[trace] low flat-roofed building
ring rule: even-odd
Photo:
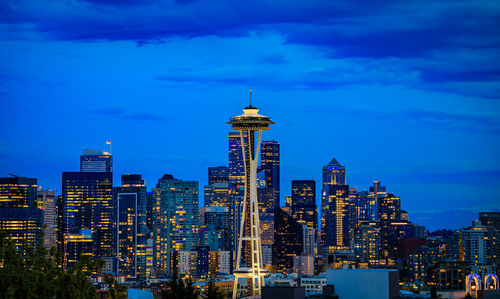
[[[335,286],[335,293],[339,299],[363,299],[367,298],[374,299],[391,299],[399,296],[398,271],[394,269],[327,269],[326,276],[326,284]]]

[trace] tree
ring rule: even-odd
[[[175,272],[170,280],[167,284],[167,289],[162,291],[160,294],[162,299],[175,299],[179,298],[192,299],[198,299],[198,291],[194,286],[193,282],[190,277],[184,280],[178,276]]]
[[[210,278],[207,285],[207,289],[206,289],[204,298],[209,299],[224,299],[225,297],[225,292],[215,285],[215,281],[211,278]]]
[[[43,230],[34,249],[24,243],[22,247],[16,249],[12,240],[8,238],[7,234],[0,230],[0,298],[99,298],[95,288],[89,279],[91,272],[100,263],[84,257],[66,272],[63,272],[61,264],[61,255],[54,247],[48,252],[43,246]]]
[[[127,287],[121,284],[117,281],[115,280],[113,276],[109,275],[104,275],[104,283],[107,285],[108,289],[108,298],[113,299],[126,299],[127,297]]]

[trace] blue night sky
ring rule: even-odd
[[[150,189],[165,172],[186,180],[199,180],[201,188],[207,181],[207,166],[227,165],[227,121],[248,104],[248,89],[254,89],[254,104],[277,123],[264,134],[265,140],[275,139],[281,143],[281,186],[283,195],[290,194],[291,179],[315,179],[320,190],[322,167],[334,156],[346,166],[348,184],[365,191],[373,180],[379,180],[402,199],[402,208],[410,212],[410,220],[432,229],[466,227],[482,211],[498,211],[500,176],[500,2],[443,0],[429,1],[182,1],[139,0],[25,1],[0,2],[0,177],[10,173],[38,178],[39,185],[60,190],[62,172],[79,170],[79,156],[83,148],[105,149],[105,140],[113,141],[115,185],[119,184],[119,175],[129,173],[142,173]]]

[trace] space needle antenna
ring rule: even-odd
[[[249,94],[250,106],[252,106],[252,89],[250,89]]]

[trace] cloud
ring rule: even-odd
[[[496,113],[478,113],[462,111],[442,111],[436,110],[406,109],[393,111],[357,108],[347,108],[337,107],[329,109],[322,107],[316,107],[308,106],[300,109],[306,113],[331,115],[335,117],[342,117],[348,115],[351,117],[358,117],[364,120],[375,119],[379,121],[384,121],[391,122],[398,125],[405,124],[429,128],[436,130],[451,131],[464,131],[487,134],[500,135],[500,116]]]
[[[139,47],[167,43],[170,38],[190,39],[197,37],[217,36],[222,38],[233,37],[247,37],[255,33],[272,33],[282,35],[285,45],[295,44],[304,45],[323,52],[325,61],[352,59],[357,59],[360,64],[352,63],[354,70],[361,65],[377,66],[374,70],[364,69],[370,80],[400,84],[402,74],[413,79],[405,83],[417,88],[490,98],[499,98],[500,66],[498,55],[500,48],[500,4],[493,0],[467,1],[416,1],[412,2],[378,1],[241,1],[237,3],[224,1],[173,1],[167,2],[156,0],[145,1],[133,0],[120,1],[100,0],[78,1],[35,1],[20,0],[4,2],[1,6],[0,34],[3,39],[25,39],[37,34],[47,39],[81,41],[107,41],[128,40],[136,42]],[[326,68],[315,73],[299,74],[298,85],[307,88],[330,88],[339,84],[352,84],[368,77],[354,74],[351,69],[343,79],[326,77],[332,73]],[[255,63],[269,65],[283,65],[287,62],[283,56],[271,54],[260,57]],[[210,81],[199,76],[186,75],[184,81]],[[253,80],[251,74],[241,76],[234,81]],[[288,78],[276,83],[289,83]],[[231,81],[220,77],[218,82]],[[384,68],[382,74],[374,74]]]

